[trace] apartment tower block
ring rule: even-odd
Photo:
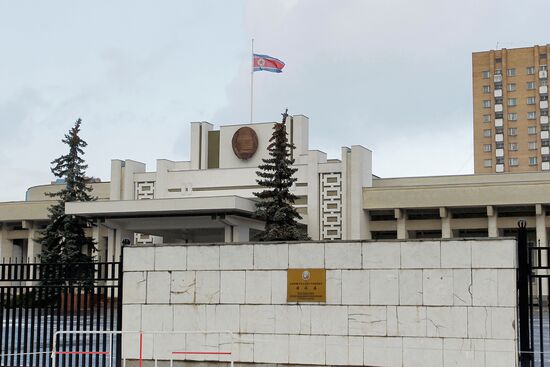
[[[550,45],[476,52],[472,54],[474,140],[474,173],[490,173],[544,171],[550,171],[549,117],[548,112],[548,55],[550,51]]]

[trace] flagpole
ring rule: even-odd
[[[253,79],[254,73],[254,40],[252,37],[251,42],[251,76],[250,97],[250,123],[254,122],[253,121],[253,99],[254,91],[253,93],[254,81],[254,77]]]

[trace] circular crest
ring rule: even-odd
[[[246,160],[252,157],[255,153],[258,147],[258,139],[257,135],[253,129],[249,127],[242,127],[237,130],[233,136],[232,141],[232,147],[234,152],[237,157],[241,159]]]
[[[265,64],[265,59],[261,58],[259,58],[257,62],[260,67],[263,67]]]
[[[311,275],[309,271],[306,270],[302,272],[302,278],[304,281],[308,281],[310,279]]]

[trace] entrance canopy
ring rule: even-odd
[[[250,231],[264,230],[264,222],[253,218],[255,210],[255,201],[237,196],[219,196],[215,197],[195,197],[168,199],[127,200],[115,201],[75,202],[66,204],[65,213],[81,216],[97,220],[103,225],[111,229],[126,232],[125,237],[136,237],[135,241],[144,243],[153,242],[150,236],[157,236],[156,242],[242,242],[250,240]]]

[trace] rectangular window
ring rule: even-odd
[[[495,63],[501,63],[502,62],[502,58],[495,58]]]
[[[529,165],[534,166],[532,165],[537,165],[537,157],[529,157]]]
[[[484,144],[483,147],[483,151],[486,152],[491,152],[492,150],[492,144]]]
[[[550,146],[550,141],[548,139],[544,139],[542,140],[541,141],[541,147],[546,147]]]
[[[500,141],[502,142],[495,142],[495,145],[496,149],[503,149],[504,147],[504,142]]]
[[[539,59],[547,59],[547,55],[546,53],[543,53],[539,54]]]
[[[516,69],[514,68],[510,68],[508,69],[507,70],[507,76],[511,77],[516,76]]]
[[[484,129],[483,132],[483,136],[486,137],[491,137],[492,135],[492,130],[490,129]]]
[[[532,105],[536,104],[536,98],[534,97],[528,97],[527,99],[527,103],[528,105]]]
[[[533,135],[536,134],[536,126],[528,126],[528,133],[529,135]]]
[[[495,128],[495,133],[498,134],[503,134],[503,127],[500,126]]]
[[[483,108],[489,108],[491,107],[491,103],[490,100],[483,100],[482,103]]]
[[[510,143],[509,146],[509,150],[512,151],[517,151],[518,149],[518,144],[516,143]]]
[[[517,121],[517,113],[508,113],[508,120],[511,121]]]
[[[509,165],[512,166],[518,166],[519,164],[519,159],[517,158],[510,158],[509,161]]]
[[[508,135],[511,136],[516,136],[517,134],[517,128],[509,128],[508,131]]]
[[[492,160],[490,159],[485,159],[484,162],[484,167],[489,168],[487,167],[492,167]]]
[[[528,142],[528,149],[531,150],[535,150],[537,149],[536,142],[532,141]]]
[[[547,86],[548,81],[546,80],[548,79],[543,79],[541,80],[540,81],[540,86]]]
[[[504,157],[496,157],[496,163],[499,164],[504,164]]]
[[[482,78],[485,79],[489,79],[490,77],[490,71],[486,70],[487,71],[482,71]],[[532,69],[534,70],[534,68]],[[532,72],[534,73],[534,71]]]
[[[483,115],[483,121],[484,123],[491,122],[491,115],[487,114],[485,115]]]
[[[497,68],[496,70],[495,68],[495,75],[501,75],[502,73],[501,69]]]
[[[533,66],[529,66],[531,67],[527,67],[527,74],[530,75],[534,75],[535,73],[535,67]]]
[[[541,131],[549,131],[549,124],[541,124]]]
[[[516,106],[517,104],[517,99],[515,98],[509,98],[508,101],[508,106]]]
[[[532,111],[527,113],[527,117],[529,120],[533,120],[536,119],[536,112]]]
[[[546,71],[547,69],[547,65],[540,65],[540,71]]]
[[[536,83],[534,82],[527,82],[527,90],[534,90],[536,87]]]
[[[508,92],[511,92],[516,91],[517,87],[515,83],[509,83],[508,85],[507,83],[507,88]]]
[[[490,93],[490,87],[489,85],[485,85],[484,87],[483,85],[483,93]]]

